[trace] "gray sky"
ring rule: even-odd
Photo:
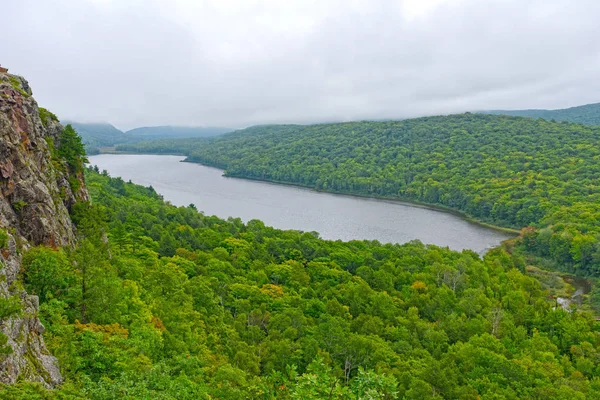
[[[11,0],[2,5],[1,63],[30,81],[39,104],[55,112],[60,118],[90,122],[107,121],[121,128],[149,125],[210,125],[238,127],[261,123],[295,123],[407,117],[484,109],[511,108],[560,108],[600,101],[600,0],[331,0],[68,0]]]

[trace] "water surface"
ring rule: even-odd
[[[215,215],[222,218],[239,217],[245,222],[256,218],[275,228],[319,232],[321,238],[336,240],[368,239],[388,243],[402,243],[416,239],[425,243],[446,246],[454,250],[471,249],[481,254],[508,238],[509,234],[469,222],[456,215],[407,203],[324,193],[302,188],[241,179],[223,177],[221,170],[196,164],[179,162],[185,157],[175,156],[141,155],[115,155],[106,154],[89,157],[90,163],[108,171],[113,176],[145,186],[151,186],[167,200],[178,206],[186,206],[192,203],[207,215]]]

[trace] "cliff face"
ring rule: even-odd
[[[20,280],[21,262],[22,253],[32,246],[41,244],[53,247],[73,245],[75,240],[74,228],[69,215],[69,209],[75,202],[89,200],[82,176],[69,176],[67,165],[57,155],[62,127],[53,115],[42,109],[42,116],[28,84],[22,77],[0,73],[0,302],[15,304],[16,311],[0,316],[0,333],[0,342],[6,342],[3,346],[5,355],[0,354],[0,382],[13,383],[19,379],[40,382],[47,387],[52,387],[62,381],[56,360],[47,350],[41,335],[45,330],[38,317],[38,298],[26,293]]]

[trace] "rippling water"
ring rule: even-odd
[[[146,155],[106,155],[89,156],[90,163],[108,171],[112,177],[121,176],[124,180],[147,186],[151,186],[173,204],[186,206],[192,203],[207,215],[214,215],[224,218],[231,216],[240,218],[245,222],[254,219],[259,219],[276,228],[318,232],[322,238],[337,240],[369,239],[387,243],[402,243],[416,239],[426,243],[449,247],[456,250],[469,249],[482,253],[510,237],[509,234],[471,223],[453,214],[400,202],[355,197],[317,192],[313,190],[255,181],[223,177],[221,170],[196,164],[179,162],[185,157]]]

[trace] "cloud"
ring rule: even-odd
[[[406,117],[492,108],[556,108],[599,101],[600,49],[600,3],[595,0],[505,0],[407,0],[403,1],[323,0],[224,0],[128,1],[106,0],[22,0],[4,5],[1,63],[30,80],[38,102],[65,119],[111,122],[123,128],[160,124],[241,126],[278,122],[307,122]]]

